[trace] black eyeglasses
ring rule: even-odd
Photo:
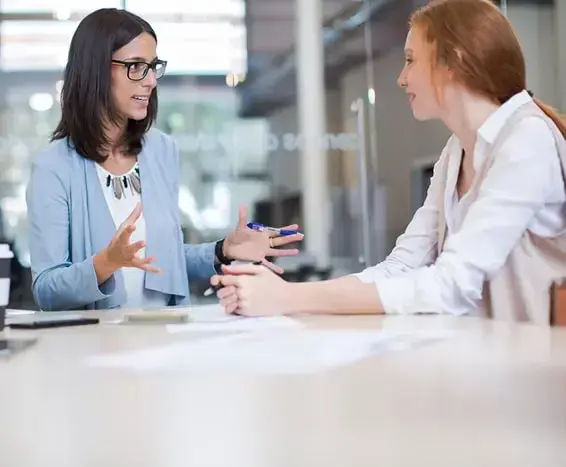
[[[141,81],[146,77],[149,70],[150,69],[154,70],[156,79],[160,79],[165,73],[167,61],[161,60],[156,60],[151,63],[149,63],[142,61],[130,61],[112,60],[112,64],[124,65],[127,69],[127,75],[130,80],[135,81]]]

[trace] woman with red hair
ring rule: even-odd
[[[217,293],[226,311],[244,314],[290,314],[299,312],[412,314],[423,313],[475,314],[547,324],[549,319],[549,288],[553,280],[566,276],[566,237],[564,166],[566,160],[565,123],[553,109],[534,98],[527,89],[525,60],[518,40],[509,21],[494,4],[486,0],[434,0],[412,14],[405,49],[405,64],[398,79],[417,120],[441,120],[453,132],[436,163],[427,197],[390,254],[383,262],[358,274],[317,283],[287,283],[261,266],[225,267],[224,275],[212,277],[212,284],[222,286]]]

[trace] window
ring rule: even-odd
[[[79,12],[84,16],[90,12],[100,8],[111,7],[121,8],[121,0],[90,0],[81,7],[79,2],[71,0],[52,0],[48,2],[44,0],[2,0],[0,3],[0,10],[4,13],[62,13],[60,14]]]
[[[189,17],[195,18],[200,17],[216,17],[223,16],[243,19],[245,14],[245,4],[244,0],[220,0],[188,1],[182,2],[178,0],[161,0],[157,2],[154,0],[127,0],[125,8],[150,20],[152,14],[160,14],[158,15],[172,14],[181,15],[186,18]]]
[[[0,0],[0,12],[18,16],[12,20],[8,15],[8,20],[0,22],[0,71],[62,70],[65,65],[70,41],[79,21],[85,16],[96,9],[107,7],[121,7],[121,0],[91,0],[81,7],[78,2],[71,0],[53,0],[49,2],[42,0]],[[34,14],[46,14],[46,18],[42,21],[35,18],[26,19],[26,16]],[[48,15],[52,15],[54,19],[49,19]]]
[[[55,70],[63,69],[66,63],[69,44],[78,22],[64,21],[14,21],[2,21],[0,32],[0,71]]]
[[[225,75],[231,73],[239,75],[246,73],[247,59],[246,29],[243,18],[244,10],[243,0],[209,0],[202,2],[179,2],[171,0],[163,0],[159,2],[144,0],[130,0],[127,4],[129,10],[143,17],[152,25],[158,37],[158,53],[161,58],[168,61],[167,74],[205,75]],[[80,7],[74,6],[69,11],[70,1],[57,0],[46,7],[44,0],[0,0],[2,11],[27,13],[44,11],[62,19],[43,20],[19,18],[0,22],[0,71],[62,70],[66,63],[69,44],[81,18],[90,12],[103,7],[120,6],[120,1],[96,0],[88,3],[88,11],[76,11]]]
[[[158,55],[168,61],[168,73],[225,75],[229,73],[246,74],[247,52],[246,30],[244,21],[245,13],[245,0],[214,0],[181,2],[177,0],[127,0],[126,5],[128,10],[140,15],[152,25],[158,37]]]
[[[245,73],[247,60],[245,29],[243,25],[236,25],[225,22],[203,23],[192,22],[174,23],[157,22],[152,24],[158,38],[158,56],[168,61],[167,72],[175,74],[212,75],[223,75],[231,72],[239,74]]]

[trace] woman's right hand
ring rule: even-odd
[[[139,202],[128,217],[120,226],[108,246],[94,257],[94,267],[96,272],[99,286],[107,280],[119,269],[123,267],[133,267],[154,273],[161,273],[160,269],[150,265],[157,260],[153,257],[141,258],[136,254],[145,246],[145,241],[139,241],[134,243],[130,243],[131,236],[135,229],[135,224],[142,212],[142,207]]]

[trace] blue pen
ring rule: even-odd
[[[268,226],[266,226],[260,223],[256,222],[248,222],[247,227],[253,230],[259,231],[268,230],[266,231],[271,231],[279,233],[279,235],[283,236],[287,236],[296,234],[299,233],[295,230],[280,229]]]

